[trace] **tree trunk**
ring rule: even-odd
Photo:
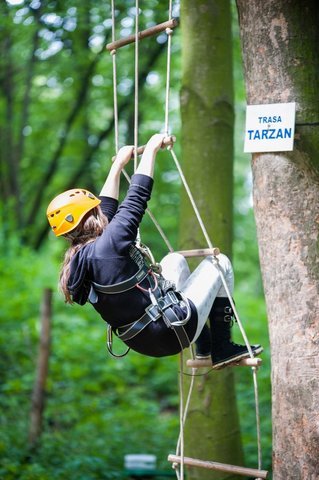
[[[198,2],[183,0],[181,8],[182,54],[182,85],[181,96],[183,169],[208,232],[214,244],[230,257],[232,238],[233,142],[233,126],[234,122],[233,101],[231,25],[230,2],[223,0],[202,0]],[[196,378],[193,396],[186,425],[185,436],[186,446],[185,455],[195,458],[234,464],[242,464],[242,453],[234,387],[233,373],[230,368],[219,372],[213,372]],[[186,249],[207,247],[193,211],[187,197],[183,196],[181,206],[181,248]],[[189,470],[189,479],[221,479],[237,478],[230,474],[205,470]]]
[[[42,430],[43,413],[45,404],[45,389],[47,377],[50,352],[50,341],[52,298],[52,289],[44,289],[43,298],[41,309],[41,326],[39,350],[38,356],[36,378],[33,390],[32,399],[32,403],[29,434],[29,447],[34,448],[37,446]]]
[[[319,76],[319,10],[317,1],[270,0],[249,2],[237,0],[240,22],[248,104],[296,102],[296,134],[294,152],[252,154],[254,202],[260,257],[269,320],[272,366],[273,409],[273,467],[275,480],[300,479],[314,480],[319,478],[318,452],[319,448],[319,387],[318,326],[319,322],[318,293],[319,278],[318,247],[319,162],[318,158],[319,136],[318,126],[319,114],[318,82]]]

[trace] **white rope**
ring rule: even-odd
[[[176,455],[180,457],[181,460],[179,465],[173,465],[178,480],[184,480],[184,428],[194,384],[194,380],[192,377],[184,412],[184,397],[183,374],[183,349],[180,354],[180,365],[179,384],[180,406],[180,420],[179,418],[180,428],[179,435],[176,447]],[[166,86],[165,99],[165,112],[164,131],[165,135],[169,136],[169,111],[170,89],[171,56],[171,44],[173,29],[166,28],[166,33],[168,37],[167,50]],[[172,0],[169,0],[169,21],[172,17]]]
[[[262,461],[261,438],[260,420],[259,401],[258,387],[257,378],[257,374],[258,368],[252,366],[252,371],[254,387],[255,407],[256,423],[257,445],[258,469],[261,470],[262,466]],[[221,269],[217,258],[215,256],[215,264],[218,268],[221,280],[225,289],[233,311],[236,320],[248,351],[250,358],[254,358],[254,356],[245,331],[239,316],[232,297],[227,284],[223,273]]]
[[[183,368],[184,364],[183,353],[183,349],[180,354],[180,369],[179,380],[180,402],[180,430],[178,439],[176,447],[176,456],[180,456],[181,461],[179,465],[173,463],[173,468],[175,468],[175,472],[178,480],[184,480],[184,456],[185,451],[184,438],[184,428],[186,421],[187,417],[192,394],[195,381],[195,375],[196,369],[193,368],[191,378],[189,389],[185,405],[184,407],[184,391],[183,376],[184,372]],[[194,358],[193,350],[191,345],[192,358]]]
[[[111,52],[112,56],[113,76],[113,93],[114,115],[114,121],[115,143],[115,152],[117,155],[119,148],[119,138],[118,117],[118,113],[117,90],[117,79],[116,56],[116,48]],[[112,20],[112,42],[116,41],[115,40],[115,9],[114,0],[111,0]]]
[[[209,248],[213,248],[213,245],[211,241],[192,194],[180,164],[172,147],[168,147],[172,156],[181,179],[188,196],[201,229]],[[215,257],[215,262],[220,274],[221,280],[225,289],[241,333],[250,357],[254,359],[254,356],[244,328],[237,311],[223,273],[219,265],[217,257]],[[258,468],[261,469],[262,462],[261,445],[259,400],[257,378],[257,368],[252,368],[254,387],[256,419],[257,439]],[[168,134],[169,88],[170,68],[171,46],[171,35],[168,36],[168,50],[167,71],[165,119],[165,133]],[[183,459],[181,459],[181,464],[183,464]],[[183,431],[184,424],[184,420],[182,427]],[[170,1],[170,10],[171,8],[171,0]]]
[[[174,465],[176,476],[178,480],[184,480],[184,427],[188,412],[189,405],[193,389],[194,379],[192,378],[188,394],[184,413],[184,398],[183,375],[183,349],[180,354],[180,365],[179,384],[180,406],[180,430],[176,448],[176,455],[180,457],[181,460],[179,465]],[[172,33],[173,33],[172,29],[167,28],[166,31],[168,37],[167,50],[166,86],[165,99],[165,112],[164,131],[165,135],[169,136],[169,111],[170,89],[171,56]],[[172,17],[172,0],[169,0],[169,21]],[[172,147],[168,148],[172,153]]]
[[[209,248],[214,248],[192,194],[185,177],[180,164],[172,147],[168,147],[172,156],[181,179],[188,196],[201,229]],[[171,57],[171,45],[172,29],[167,29],[168,40],[167,55],[166,89],[165,102],[165,124],[164,131],[166,135],[169,135],[169,107],[170,85]],[[234,303],[223,273],[219,265],[217,258],[215,256],[215,262],[232,308],[241,333],[250,357],[254,357],[250,344]],[[259,402],[257,378],[257,367],[252,368],[254,388],[257,436],[258,464],[258,468],[261,469],[262,462],[261,445],[260,422]],[[180,422],[180,433],[177,445],[177,455],[181,444],[181,452],[183,452],[184,446],[184,427],[188,411],[189,404],[193,388],[194,380],[194,375],[193,373],[184,415],[182,415]],[[184,470],[183,454],[181,453],[180,475],[183,480]],[[181,368],[180,379],[180,395],[183,396],[183,388],[182,370]],[[169,0],[169,19],[172,19],[172,0]]]
[[[168,150],[170,150],[172,156],[183,184],[187,193],[197,219],[202,231],[207,243],[208,247],[209,248],[213,248],[213,245],[210,239],[203,221],[200,214],[193,197],[181,167],[175,153],[172,148],[168,147]]]
[[[188,394],[186,402],[182,419],[182,425],[184,428],[186,421],[188,412],[192,393],[193,389],[194,386],[196,369],[192,368],[191,380]],[[177,442],[176,451],[176,455],[179,455],[180,450],[181,438],[181,433],[180,435]],[[180,370],[181,377],[183,377],[183,370]],[[194,356],[192,356],[193,358],[194,360]],[[183,431],[182,434],[183,436]]]
[[[168,239],[161,227],[154,216],[151,211],[147,208],[147,210],[146,210],[153,223],[158,231],[158,232],[166,245],[170,253],[174,253],[174,249]]]
[[[139,84],[138,80],[139,66],[139,0],[136,0],[135,5],[135,66],[134,83],[135,87],[134,98],[134,156],[134,173],[137,169],[138,163],[138,151],[137,153],[138,145],[138,122],[139,100]],[[141,244],[141,239],[140,228],[138,228],[137,235],[137,242]]]
[[[116,53],[116,49],[111,52],[112,56],[113,66],[113,86],[114,108],[114,118],[115,140],[115,152],[117,155],[119,148],[119,126],[118,112],[117,89],[117,76]],[[150,209],[147,209],[146,211],[156,228],[167,247],[170,252],[173,252],[174,250],[167,237],[156,219]],[[116,41],[115,40],[115,7],[114,0],[111,0],[112,22],[112,42]],[[129,184],[131,180],[130,177],[124,169],[122,172]],[[138,87],[138,80],[136,84]],[[138,109],[136,107],[136,112]]]
[[[258,468],[260,471],[262,468],[262,458],[261,437],[260,417],[259,402],[258,385],[257,380],[257,376],[258,368],[256,367],[252,367],[253,378],[254,388],[255,403],[256,421],[257,444]]]
[[[171,62],[171,50],[172,38],[173,30],[167,27],[166,32],[168,36],[167,55],[166,81],[165,107],[165,121],[164,132],[168,137],[169,133],[169,108],[170,88],[170,84]],[[172,18],[172,0],[169,0],[169,20],[173,19]]]
[[[179,384],[180,394],[180,433],[179,437],[180,443],[179,447],[180,451],[181,463],[180,461],[179,478],[180,480],[184,480],[184,398],[183,375],[183,349],[180,354],[180,374],[179,378],[180,378]]]
[[[134,147],[135,145],[134,154],[134,172],[137,168],[138,156],[137,152],[138,144],[138,118],[139,86],[138,82],[139,66],[139,0],[136,0],[135,5],[135,10],[136,8],[135,15],[135,82],[134,105]]]
[[[169,148],[181,178],[184,186],[194,210],[197,219],[210,249],[214,247],[213,246],[206,229],[187,182],[175,153],[172,148]],[[214,257],[215,264],[218,269],[221,280],[224,287],[238,325],[250,357],[254,359],[254,356],[244,328],[239,316],[224,276],[223,272],[220,267],[217,257]],[[261,445],[260,422],[259,401],[257,381],[257,370],[254,366],[252,369],[254,385],[256,419],[257,439],[258,461],[258,468],[261,469]]]

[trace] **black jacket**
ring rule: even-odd
[[[129,249],[136,239],[138,228],[147,207],[147,203],[150,198],[153,184],[153,179],[145,175],[135,174],[132,178],[131,183],[126,197],[119,207],[117,200],[107,197],[101,197],[101,209],[110,222],[101,235],[93,242],[83,247],[72,259],[68,287],[74,301],[82,305],[87,301],[92,281],[102,285],[112,285],[128,279],[136,273],[138,267],[129,254]],[[150,304],[149,294],[135,287],[127,292],[116,294],[98,294],[98,302],[91,305],[100,313],[101,317],[115,329],[133,322],[143,315],[146,307]],[[149,356],[164,356],[176,354],[180,351],[180,345],[173,330],[166,327],[162,320],[153,322],[134,338],[126,342],[132,349]],[[190,339],[194,337],[197,324],[197,316],[195,307],[191,304],[192,316],[185,329]],[[149,285],[147,278],[140,284],[148,289]]]

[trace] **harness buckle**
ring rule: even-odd
[[[148,314],[152,321],[154,321],[158,320],[161,316],[161,312],[158,305],[156,305],[150,304],[145,310],[146,313]]]
[[[174,305],[179,303],[179,301],[175,292],[176,291],[170,290],[169,290],[166,295],[168,296],[172,304]]]
[[[107,333],[106,346],[109,353],[113,358],[122,358],[127,355],[130,350],[129,346],[124,353],[121,354],[118,354],[114,353],[113,348],[113,331],[112,326],[108,324],[107,327]]]

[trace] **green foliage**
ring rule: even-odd
[[[90,309],[65,306],[59,295],[55,295],[52,331],[52,341],[43,436],[38,450],[34,453],[28,451],[27,444],[30,404],[35,371],[35,362],[38,346],[39,308],[42,286],[49,284],[48,277],[57,278],[57,267],[53,264],[51,273],[43,269],[46,254],[38,256],[28,249],[20,247],[19,254],[13,249],[9,254],[10,270],[3,260],[1,274],[7,289],[1,289],[1,372],[1,426],[0,449],[1,462],[0,477],[8,479],[13,478],[32,479],[71,478],[76,470],[82,473],[75,478],[117,478],[115,474],[123,469],[123,458],[125,453],[154,452],[163,463],[169,450],[173,450],[178,428],[176,377],[176,358],[160,360],[145,357],[132,353],[123,360],[113,360],[105,353],[105,325]],[[8,297],[8,288],[13,294]],[[123,346],[116,345],[117,350]]]

